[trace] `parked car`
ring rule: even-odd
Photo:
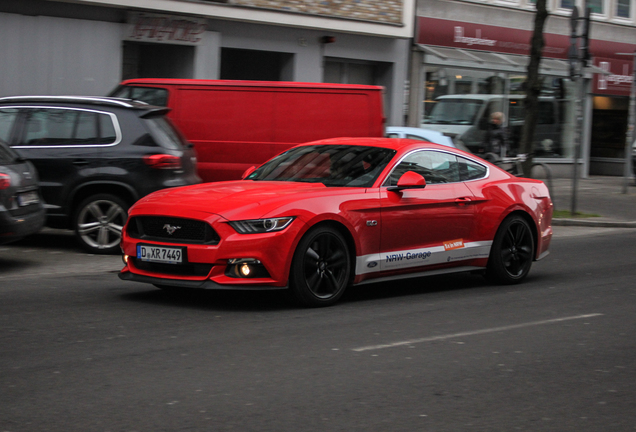
[[[246,169],[253,165],[260,165],[272,157],[297,144],[320,139],[338,137],[380,137],[384,136],[385,118],[383,108],[383,88],[378,86],[322,83],[210,80],[142,78],[125,81],[109,95],[139,100],[156,105],[163,105],[173,108],[168,115],[196,148],[198,157],[198,174],[206,181],[238,180]]]
[[[523,106],[524,96],[516,95],[476,94],[458,94],[441,96],[436,99],[436,103],[422,125],[424,128],[438,131],[451,138],[456,145],[469,149],[472,153],[482,153],[486,134],[489,124],[491,114],[495,112],[508,112],[508,117],[505,124],[509,132],[509,149],[514,154],[518,153],[522,127],[525,121],[525,110]],[[539,114],[534,136],[535,155],[547,157],[561,154],[561,134],[563,127],[563,120],[559,103],[556,98],[542,95],[539,99]]]
[[[132,101],[96,97],[52,96],[0,97],[0,137],[4,137],[11,147],[23,157],[33,162],[39,174],[41,191],[47,212],[47,225],[51,227],[73,229],[82,246],[92,253],[110,253],[119,251],[121,229],[126,221],[128,208],[140,198],[159,189],[198,183],[200,179],[196,174],[196,157],[193,149],[165,116],[169,109]]]
[[[331,305],[337,301],[348,285],[451,272],[481,271],[494,282],[507,284],[520,282],[527,276],[533,261],[547,256],[552,234],[551,219],[553,206],[546,185],[538,180],[515,177],[475,156],[456,149],[422,141],[382,138],[339,138],[308,143],[291,149],[261,166],[247,171],[244,180],[212,183],[155,192],[134,204],[123,232],[122,243],[125,265],[119,275],[120,279],[148,283],[164,289],[289,289],[301,304],[314,307]]]
[[[0,245],[19,240],[24,237],[38,232],[43,226],[45,219],[45,212],[38,186],[38,176],[33,164],[23,159],[4,142],[0,139]]]
[[[438,131],[429,129],[408,127],[387,127],[385,136],[389,138],[403,138],[427,141],[446,146],[456,148],[460,148],[465,151],[469,150],[461,145],[457,146],[451,138]]]

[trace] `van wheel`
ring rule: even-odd
[[[125,201],[114,195],[108,194],[98,194],[86,198],[77,208],[73,222],[74,231],[82,247],[90,253],[99,254],[114,254],[120,252],[120,242],[122,229],[127,219],[127,212],[128,206]]]
[[[306,306],[313,307],[329,306],[337,302],[344,292],[349,283],[351,268],[350,256],[346,241],[338,231],[327,227],[320,227],[311,230],[302,238],[294,254],[291,268],[290,281],[291,290],[297,301]]]

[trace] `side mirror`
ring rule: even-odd
[[[397,186],[392,186],[387,188],[388,191],[395,192],[399,192],[405,189],[421,189],[426,187],[426,181],[423,176],[412,171],[407,171],[402,175],[398,181]]]
[[[241,178],[241,179],[245,179],[246,178],[252,173],[256,170],[256,166],[252,166],[246,170],[243,174]]]

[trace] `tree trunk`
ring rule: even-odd
[[[531,42],[530,61],[527,68],[526,91],[526,96],[524,101],[525,113],[525,120],[522,128],[519,152],[527,155],[527,159],[523,164],[523,171],[525,176],[530,176],[533,159],[534,148],[533,146],[534,134],[537,122],[538,114],[538,106],[539,96],[542,86],[542,80],[539,74],[539,67],[542,56],[542,52],[544,45],[543,31],[545,23],[548,17],[548,13],[546,7],[546,0],[537,0],[533,34]]]

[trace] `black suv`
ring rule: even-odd
[[[127,210],[135,201],[147,194],[163,188],[195,184],[201,181],[196,172],[196,158],[194,149],[165,116],[169,109],[129,100],[100,97],[46,96],[0,97],[0,137],[22,156],[34,164],[39,174],[41,191],[47,211],[46,226],[73,229],[81,244],[92,253],[118,253],[122,227],[127,219]]]

